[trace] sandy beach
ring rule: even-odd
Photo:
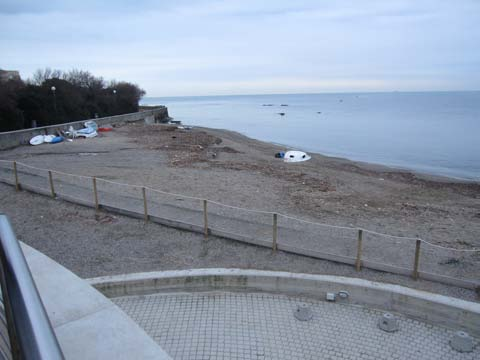
[[[480,184],[429,176],[314,154],[308,162],[288,164],[274,157],[275,153],[286,149],[279,146],[251,139],[231,131],[200,128],[181,130],[165,125],[152,125],[130,124],[114,128],[112,132],[93,139],[35,147],[23,146],[0,153],[1,159],[14,159],[30,165],[82,175],[94,176],[115,181],[151,187],[162,190],[207,199],[244,208],[278,212],[308,220],[342,226],[357,227],[397,236],[419,237],[437,245],[459,249],[480,248]],[[38,210],[21,201],[15,203],[10,195],[4,195],[4,211],[19,214],[18,207],[25,210],[22,220],[15,218],[17,232],[28,238],[21,226],[29,229],[27,214],[35,214],[31,218],[38,218]],[[454,256],[439,267],[447,272],[452,268],[477,271],[477,275],[469,273],[468,278],[478,278],[480,254],[468,257]],[[104,274],[106,270],[98,263],[100,271],[79,270],[88,276]],[[282,265],[281,270],[300,270],[292,265],[291,269]],[[127,271],[120,266],[112,272]],[[266,267],[262,262],[258,260],[258,268]],[[72,217],[68,221],[75,223],[76,219]]]

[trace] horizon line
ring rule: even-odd
[[[392,93],[434,93],[475,92],[480,92],[480,89],[476,90],[407,90],[375,91],[345,91],[343,92],[339,91],[327,92],[329,91],[321,92],[304,92],[282,93],[271,93],[231,94],[221,94],[199,95],[185,95],[151,96],[145,96],[140,99],[151,98],[166,98],[189,97],[220,97],[243,96],[267,96],[290,95],[331,95],[340,94],[344,95],[353,94],[369,94]]]

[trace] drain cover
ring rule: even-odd
[[[397,329],[399,329],[397,320],[392,313],[384,313],[382,317],[379,319],[378,323],[378,327],[382,330],[388,332],[394,332],[399,330]]]
[[[307,321],[313,318],[313,313],[310,307],[306,304],[300,304],[300,306],[299,304],[294,312],[294,317],[299,320],[302,321]]]
[[[461,331],[457,331],[454,335],[450,341],[450,346],[455,350],[459,352],[469,352],[473,351],[474,345],[473,338],[469,336],[469,334],[465,332]]]

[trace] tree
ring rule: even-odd
[[[92,118],[97,115],[101,117],[138,111],[138,102],[145,93],[138,85],[125,82],[111,82],[107,85],[102,77],[96,77],[87,71],[74,69],[67,72],[47,68],[37,70],[31,79],[27,80],[26,84],[21,81],[2,83],[0,89],[0,131],[7,131],[29,127],[33,119],[41,126]],[[51,91],[53,86],[56,91]]]
[[[57,78],[61,78],[62,76],[62,71],[60,70],[53,70],[47,67],[48,68],[42,69],[37,69],[33,75],[32,79],[29,79],[28,83],[29,82],[35,85],[39,86],[43,84],[46,81],[50,79]]]
[[[137,112],[139,108],[138,104],[141,98],[145,95],[145,91],[137,85],[126,82],[113,82],[109,85],[112,90],[112,94],[115,89],[115,114],[119,114]]]
[[[18,95],[25,85],[21,80],[9,80],[0,84],[0,131],[10,131],[24,128],[24,116],[22,112],[18,107]]]

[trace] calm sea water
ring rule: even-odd
[[[142,105],[167,105],[170,116],[188,125],[198,125],[237,131],[253,138],[285,145],[288,148],[320,153],[333,156],[409,169],[420,172],[480,181],[480,92],[432,92],[428,93],[370,93],[348,94],[306,94],[276,95],[143,98]],[[284,111],[284,116],[278,115]]]

